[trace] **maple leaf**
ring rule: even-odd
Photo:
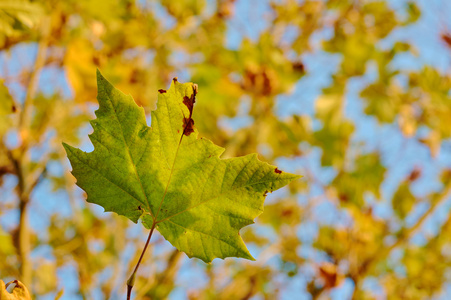
[[[227,159],[219,158],[224,150],[207,139],[198,137],[192,116],[197,86],[191,83],[180,83],[174,78],[169,90],[160,90],[156,110],[151,113],[151,127],[147,126],[143,108],[137,106],[133,99],[116,89],[98,71],[97,76],[99,109],[95,112],[98,117],[90,122],[95,131],[89,136],[94,146],[94,151],[87,153],[63,143],[73,169],[72,173],[77,179],[77,183],[88,195],[87,201],[100,205],[109,211],[125,216],[136,223],[140,217],[147,228],[157,229],[171,244],[191,257],[197,257],[208,263],[215,258],[238,257],[253,259],[239,234],[241,228],[252,223],[254,218],[261,214],[266,193],[279,189],[300,176],[286,173],[258,159],[256,154]]]

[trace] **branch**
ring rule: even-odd
[[[368,259],[361,265],[356,274],[350,274],[349,277],[353,279],[355,284],[355,287],[353,295],[353,299],[355,298],[358,287],[359,278],[363,277],[371,268],[374,264],[381,260],[386,258],[391,252],[393,250],[411,238],[418,229],[420,229],[426,220],[436,209],[441,204],[446,200],[447,200],[451,193],[451,182],[445,186],[443,191],[438,198],[431,201],[431,205],[427,211],[420,217],[414,225],[407,229],[403,235],[393,244],[380,250],[376,255]]]
[[[10,150],[6,148],[6,153],[14,168],[18,181],[19,210],[20,212],[18,230],[18,242],[17,246],[18,254],[20,262],[20,270],[21,280],[26,286],[30,286],[31,280],[31,267],[28,259],[30,250],[29,234],[28,223],[28,211],[27,207],[29,200],[28,196],[25,192],[25,182],[23,174],[22,166],[19,160],[15,158]]]
[[[18,128],[23,140],[21,148],[22,148],[21,154],[17,159],[11,156],[10,157],[14,164],[19,183],[18,184],[19,208],[20,213],[18,231],[18,252],[21,265],[20,268],[21,280],[25,286],[31,286],[32,276],[32,271],[29,259],[30,251],[30,235],[28,223],[28,219],[29,189],[27,185],[26,177],[23,171],[27,161],[24,156],[28,149],[29,131],[31,120],[31,113],[32,101],[35,97],[38,85],[40,72],[44,64],[48,45],[48,37],[50,29],[49,18],[43,18],[41,26],[43,34],[40,39],[34,67],[29,81],[23,107],[19,117],[19,123]]]
[[[23,129],[27,130],[29,127],[31,119],[31,110],[32,102],[36,94],[38,86],[40,74],[43,67],[45,63],[47,50],[48,46],[48,38],[50,30],[50,23],[48,18],[43,18],[41,26],[43,33],[38,44],[38,48],[36,56],[35,63],[28,82],[27,90],[19,120],[19,128],[22,132]]]
[[[413,226],[406,230],[406,231],[403,236],[398,239],[394,244],[387,248],[388,253],[392,251],[393,249],[397,247],[405,241],[412,237],[415,232],[420,228],[421,228],[426,219],[434,212],[437,207],[441,204],[450,196],[451,190],[451,183],[449,183],[445,188],[441,195],[440,194],[439,198],[432,202],[431,206],[429,208],[418,220]]]

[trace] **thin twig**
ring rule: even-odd
[[[148,246],[153,233],[156,226],[156,224],[154,221],[153,224],[149,234],[145,245],[135,268],[133,272],[127,281],[127,300],[130,300],[132,288],[133,288],[135,280],[135,276],[142,260],[145,252],[146,252]]]
[[[19,121],[19,129],[29,129],[30,116],[31,112],[30,111],[32,104],[33,98],[35,97],[37,90],[41,71],[45,64],[46,57],[48,45],[48,37],[50,29],[50,26],[48,18],[44,18],[41,26],[43,30],[43,34],[39,42],[35,61],[32,73],[31,72],[27,88],[27,90]]]

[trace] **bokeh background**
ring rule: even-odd
[[[125,299],[125,283],[139,256],[147,235],[146,229],[86,201],[83,191],[75,186],[61,141],[92,151],[87,134],[93,131],[88,122],[97,108],[95,70],[100,69],[105,77],[149,112],[155,108],[158,89],[168,87],[173,76],[200,85],[193,118],[201,135],[227,149],[223,157],[238,156],[253,152],[283,170],[305,176],[284,189],[268,195],[263,215],[240,232],[257,262],[231,258],[207,264],[178,252],[158,234],[154,236],[136,282],[133,296],[137,299],[449,299],[451,292],[451,12],[451,2],[446,0],[235,0],[99,0],[38,1],[0,0],[0,278],[6,282],[15,279],[23,280],[37,299]]]

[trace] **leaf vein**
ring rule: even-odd
[[[119,185],[110,179],[100,172],[95,168],[91,166],[85,161],[84,161],[74,154],[75,157],[86,166],[88,167],[96,173],[100,175],[104,178],[111,183],[116,186],[127,194],[131,196],[132,198],[136,200],[140,203],[146,205],[143,202],[134,196],[128,191],[123,188]],[[73,151],[72,153],[74,153]]]
[[[197,204],[191,207],[187,208],[164,219],[157,221],[157,223],[161,223],[167,221],[172,218],[187,211],[195,208],[205,203],[216,199],[230,192],[233,192],[239,189],[263,183],[270,183],[278,181],[287,180],[285,179],[273,179],[275,180],[262,181],[249,184],[230,190],[229,189],[226,193],[222,192],[216,196],[210,199],[208,199]]]
[[[203,232],[190,228],[184,226],[176,223],[172,221],[168,221],[171,223],[175,225],[185,229],[188,230],[201,234],[205,235],[217,240],[230,246],[238,250],[240,251],[238,252],[242,252],[242,249],[239,248],[218,237],[216,237],[210,234]]]
[[[131,155],[130,149],[128,144],[125,138],[124,131],[122,124],[117,113],[116,107],[115,107],[113,102],[107,94],[106,97],[110,102],[115,114],[116,119],[118,122],[121,128],[122,137],[124,142],[126,146],[127,151],[137,179],[140,185],[143,194],[145,198],[147,203],[145,204],[149,210],[152,217],[153,218],[154,218],[152,213],[150,209],[150,203],[138,173],[137,170],[136,166]]]

